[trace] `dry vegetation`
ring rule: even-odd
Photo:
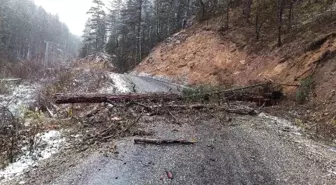
[[[30,150],[35,150],[37,146],[36,139],[37,134],[46,132],[51,130],[72,129],[76,132],[81,129],[77,125],[78,121],[76,117],[79,113],[72,110],[72,106],[58,106],[54,104],[54,94],[62,92],[94,92],[102,86],[101,81],[104,76],[104,72],[103,68],[98,69],[93,67],[92,70],[79,65],[80,61],[72,68],[62,67],[44,68],[41,63],[29,61],[12,63],[6,62],[1,63],[0,74],[0,78],[4,78],[0,83],[0,95],[6,96],[10,96],[13,90],[23,81],[28,85],[29,81],[42,85],[39,89],[35,103],[20,107],[20,115],[14,117],[5,104],[0,110],[0,144],[0,169],[8,164],[17,160],[22,154],[21,148],[27,148]],[[97,66],[103,63],[101,67],[105,67],[106,61],[96,60],[98,61],[86,61],[87,68],[91,64]],[[86,111],[93,107],[87,106],[82,106],[82,111]],[[13,80],[10,78],[17,78],[18,81]],[[9,103],[13,103],[11,99]]]

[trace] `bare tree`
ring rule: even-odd
[[[288,22],[288,30],[291,30],[292,26],[292,22],[293,12],[293,0],[289,0],[289,7]]]
[[[283,14],[285,2],[284,0],[277,0],[277,10],[278,15],[277,19],[278,19],[277,25],[278,33],[278,47],[282,46],[282,30],[283,18]]]
[[[230,10],[231,0],[226,0],[226,23],[225,28],[228,29],[229,27],[229,16]]]

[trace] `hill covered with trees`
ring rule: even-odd
[[[197,1],[193,0],[180,1],[164,0],[129,0],[125,1],[121,0],[113,0],[110,4],[105,4],[100,0],[93,0],[94,6],[87,12],[92,16],[87,22],[83,37],[84,43],[81,52],[81,56],[84,57],[90,54],[103,51],[104,47],[108,53],[114,56],[118,67],[124,71],[136,66],[151,51],[154,46],[176,32],[185,27],[189,24],[189,19],[198,9]]]
[[[257,42],[264,39],[263,36],[273,35],[278,47],[283,45],[283,35],[289,32],[294,33],[298,33],[298,29],[305,21],[308,22],[319,14],[330,11],[333,5],[334,0],[318,0],[314,1],[310,0],[185,0],[181,1],[173,0],[113,0],[108,4],[104,4],[102,0],[93,0],[94,5],[87,13],[93,15],[87,22],[83,37],[84,43],[81,52],[82,57],[105,50],[110,54],[114,56],[116,65],[123,71],[131,69],[141,62],[150,52],[156,45],[180,30],[187,27],[196,22],[203,22],[215,17],[222,18],[216,23],[221,27],[219,30],[224,31],[230,29],[230,25],[237,27],[244,25],[249,25],[254,33],[250,36]],[[232,20],[238,17],[242,17],[239,24],[232,25]]]
[[[0,56],[2,60],[12,61],[31,61],[48,64],[55,64],[58,62],[64,61],[76,55],[80,44],[80,39],[71,34],[67,26],[59,20],[58,16],[49,14],[41,7],[36,6],[32,0],[0,0]]]

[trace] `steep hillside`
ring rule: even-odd
[[[239,86],[269,80],[282,84],[290,84],[295,86],[283,86],[287,95],[294,95],[297,89],[297,85],[304,83],[311,83],[314,88],[312,95],[314,108],[318,109],[320,112],[313,115],[314,119],[313,121],[328,120],[331,125],[335,124],[335,118],[336,112],[334,108],[336,104],[336,98],[335,94],[336,84],[336,16],[332,17],[328,13],[319,15],[299,26],[297,26],[283,35],[283,47],[277,47],[276,33],[271,31],[263,32],[260,40],[256,41],[254,32],[253,24],[248,24],[242,20],[241,16],[232,14],[232,24],[228,30],[221,29],[221,18],[215,18],[202,23],[198,23],[187,29],[176,34],[154,48],[152,52],[134,71],[139,74],[156,76],[168,78],[174,81],[185,83],[191,85],[199,85],[206,84],[226,86]],[[312,77],[311,82],[306,82],[308,77]]]
[[[233,85],[244,85],[254,81],[271,80],[282,82],[284,83],[295,82],[308,76],[312,66],[326,60],[315,72],[316,73],[326,64],[331,63],[336,47],[336,32],[332,32],[336,29],[336,23],[331,24],[322,28],[320,27],[310,32],[298,32],[296,35],[288,34],[284,36],[285,43],[281,48],[277,48],[275,39],[272,41],[269,36],[263,41],[255,42],[252,29],[247,26],[239,28],[235,27],[225,32],[217,31],[221,28],[217,25],[218,20],[214,19],[210,23],[198,24],[188,29],[182,31],[176,34],[157,46],[152,52],[134,71],[157,76],[162,76],[193,85],[206,84],[221,85],[226,84]],[[307,30],[317,25],[307,26]]]

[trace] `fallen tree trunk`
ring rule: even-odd
[[[19,81],[19,82],[23,80],[20,78],[9,78],[7,79],[0,79],[0,82],[15,82]]]
[[[213,96],[218,95],[216,96],[222,97],[229,101],[242,101],[255,102],[259,105],[263,105],[267,106],[272,105],[276,103],[275,101],[280,100],[284,95],[282,92],[276,89],[273,83],[267,82],[268,83],[263,83],[239,88],[235,88],[222,91],[216,91],[209,93],[206,94],[206,96]]]
[[[16,84],[16,85],[21,83],[22,81],[22,79],[18,78],[12,78],[10,79],[0,79],[0,84]]]
[[[160,101],[158,100],[169,101],[178,100],[182,98],[182,96],[177,94],[158,93],[156,94],[125,94],[121,95],[101,94],[79,94],[75,95],[71,94],[56,94],[55,98],[56,100],[55,102],[58,104],[81,103],[105,103],[103,102],[110,103],[127,102],[143,100]]]
[[[167,139],[169,140],[163,139],[152,139],[140,138],[136,138],[138,139],[134,139],[134,143],[137,144],[145,144],[162,145],[167,145],[176,144],[189,145],[197,143],[197,141],[180,140],[171,140]]]
[[[164,108],[173,109],[185,110],[190,109],[198,110],[203,109],[209,109],[214,110],[224,111],[228,113],[232,113],[242,115],[256,115],[258,114],[255,110],[251,109],[234,109],[222,106],[213,105],[199,104],[195,104],[191,105],[166,105],[152,106],[148,106],[149,110],[154,110],[160,108],[160,109]]]
[[[283,93],[279,91],[275,91],[269,87],[273,84],[265,83],[267,84],[260,84],[241,88],[231,89],[223,91],[215,91],[207,93],[196,93],[189,96],[184,96],[177,94],[160,93],[138,94],[123,94],[119,95],[105,94],[56,94],[55,98],[57,104],[80,103],[119,103],[138,102],[144,100],[154,102],[166,102],[187,99],[191,98],[199,100],[205,100],[212,96],[216,97],[230,101],[246,101],[255,102],[260,105],[272,105],[274,104],[273,100],[279,100],[283,95]]]

